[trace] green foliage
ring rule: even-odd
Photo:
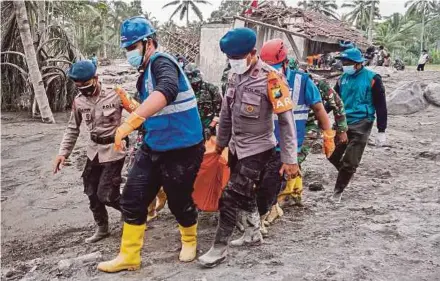
[[[338,9],[338,5],[337,5],[335,0],[311,0],[307,1],[302,1],[298,2],[298,6],[308,10],[314,11],[325,15],[331,18],[338,19],[339,19],[339,17],[336,11]]]
[[[210,2],[203,0],[174,0],[164,5],[162,8],[170,7],[171,6],[177,6],[176,8],[170,17],[170,21],[177,13],[181,12],[179,17],[182,21],[186,15],[186,19],[187,27],[189,24],[189,16],[190,8],[196,15],[200,21],[203,21],[203,16],[199,8],[196,4],[210,4]]]
[[[440,27],[440,12],[439,14],[440,5],[439,1],[421,1],[408,1],[407,4],[409,7],[405,15],[396,13],[386,18],[383,22],[376,25],[375,30],[374,43],[378,45],[382,45],[392,53],[393,57],[398,57],[405,61],[406,64],[412,65],[416,64],[420,55],[421,43],[421,38],[423,38],[423,44],[430,54],[433,63],[440,63],[439,51]],[[423,37],[421,37],[423,29],[424,31]]]
[[[350,12],[342,16],[342,19],[354,25],[358,29],[365,31],[368,29],[370,17],[371,6],[373,2],[375,3],[374,12],[374,19],[381,19],[378,2],[379,4],[379,0],[351,0],[353,1],[344,2],[341,7],[344,8],[350,8],[351,10]]]
[[[208,21],[212,22],[215,21],[221,21],[223,17],[230,17],[241,14],[244,10],[244,8],[243,1],[227,0],[222,0],[220,5],[218,9],[213,11]]]

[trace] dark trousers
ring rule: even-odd
[[[254,212],[258,209],[260,215],[267,213],[273,205],[274,200],[278,194],[280,182],[279,172],[281,165],[280,159],[277,155],[275,149],[272,149],[267,151],[238,160],[237,156],[229,153],[229,163],[231,170],[231,176],[227,186],[224,190],[220,199],[219,204],[220,217],[219,222],[219,227],[217,231],[217,235],[223,235],[223,237],[231,237],[236,223],[238,210],[243,210],[249,212]],[[216,239],[216,241],[225,239]]]
[[[136,153],[134,165],[128,175],[127,182],[122,194],[121,201],[121,206],[124,217],[126,223],[140,225],[145,223],[148,211],[148,207],[155,198],[162,185],[167,196],[168,205],[177,222],[184,227],[188,227],[194,225],[197,221],[197,211],[192,198],[193,186],[202,161],[205,150],[203,142],[192,147],[164,152],[159,152],[151,151],[144,143]]]
[[[417,71],[424,71],[425,64],[418,64],[417,69]]]
[[[90,203],[90,209],[93,213],[94,219],[98,226],[102,226],[108,223],[108,214],[105,206],[109,206],[121,211],[119,203],[120,197],[120,185],[122,181],[121,174],[125,159],[123,158],[119,160],[103,163],[99,163],[97,155],[94,160],[87,159],[87,162],[83,174],[82,173],[84,188],[84,193],[88,196]]]
[[[348,142],[344,144],[340,144],[336,146],[335,150],[329,159],[330,162],[336,167],[338,171],[342,171],[350,174],[354,174],[361,160],[365,147],[366,147],[373,124],[373,122],[366,119],[354,124],[348,126],[347,137],[348,135]]]

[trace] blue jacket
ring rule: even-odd
[[[183,71],[178,65],[177,61],[171,56],[164,53],[156,52],[151,58],[145,74],[143,83],[140,94],[142,102],[148,97],[149,93],[153,91],[156,83],[151,71],[151,66],[155,59],[161,56],[166,57],[172,61],[179,69],[178,94],[174,102],[166,106],[161,110],[146,120],[143,125],[146,130],[146,134],[143,141],[154,151],[166,151],[185,148],[195,145],[203,140],[201,123],[198,111],[196,98],[190,83]]]
[[[339,92],[345,108],[347,121],[348,124],[354,124],[366,119],[373,121],[375,120],[375,107],[373,103],[372,91],[373,79],[376,73],[364,67],[353,75],[343,74],[339,81]]]
[[[298,147],[298,151],[299,151],[303,143],[306,133],[306,125],[309,111],[311,106],[319,102],[322,102],[321,96],[319,90],[310,78],[308,74],[293,70],[289,70],[286,76],[289,86],[293,103],[296,104],[294,111],[294,116],[296,128],[297,139]],[[275,114],[275,135],[279,143],[279,137],[280,135],[277,117]]]

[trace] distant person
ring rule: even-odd
[[[376,146],[382,146],[386,143],[387,111],[385,91],[381,76],[363,66],[364,59],[361,52],[357,48],[353,48],[344,51],[336,58],[341,60],[343,65],[343,74],[338,81],[334,88],[341,98],[345,107],[348,129],[347,133],[348,139],[348,143],[338,143],[335,150],[328,160],[338,169],[338,175],[334,190],[333,199],[336,202],[340,202],[344,190],[348,185],[360,162],[375,120],[377,115],[377,123],[378,133],[376,136]]]
[[[73,101],[71,115],[62,140],[58,154],[54,162],[54,174],[58,172],[72,151],[80,133],[81,123],[84,121],[90,135],[87,151],[87,161],[82,176],[84,188],[84,192],[89,198],[90,206],[97,228],[93,236],[85,239],[85,243],[93,243],[110,236],[106,206],[110,206],[117,210],[121,211],[119,200],[120,198],[121,171],[123,167],[125,158],[125,151],[114,151],[113,146],[115,133],[121,122],[123,108],[130,112],[137,107],[138,103],[129,98],[120,96],[110,87],[106,87],[100,83],[96,74],[96,66],[89,60],[84,60],[73,64],[66,75],[73,80],[79,92]]]
[[[425,64],[428,62],[429,58],[429,53],[428,55],[427,50],[424,49],[421,54],[418,62],[417,71],[424,71]]]
[[[385,66],[384,64],[386,56],[387,58],[388,56],[388,52],[383,48],[385,47],[381,45],[380,47],[379,45],[378,60],[378,64],[376,65],[381,66]]]
[[[94,52],[91,58],[92,63],[97,67],[98,65],[98,58]]]
[[[391,59],[390,54],[387,54],[384,58],[383,66],[386,67],[390,67],[391,63]]]

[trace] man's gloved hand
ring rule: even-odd
[[[335,144],[334,140],[335,136],[335,131],[331,129],[329,129],[323,131],[323,142],[324,140],[323,146],[323,150],[326,155],[327,159],[328,158],[331,156],[335,149]]]
[[[384,132],[378,132],[376,136],[375,145],[378,147],[384,146],[386,143],[386,133]]]
[[[130,114],[130,115],[125,121],[122,125],[117,128],[115,136],[114,147],[115,150],[122,150],[123,148],[122,144],[122,140],[129,135],[129,134],[140,126],[141,126],[145,119],[134,112]]]

